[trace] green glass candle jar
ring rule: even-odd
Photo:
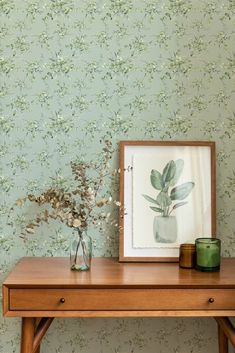
[[[197,238],[195,242],[196,248],[196,266],[195,266],[197,270],[211,272],[220,270],[221,247],[221,243],[220,239],[212,238]]]

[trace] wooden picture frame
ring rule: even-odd
[[[124,262],[178,262],[179,244],[187,242],[192,243],[197,237],[216,237],[216,185],[215,162],[215,142],[209,141],[120,141],[120,201],[122,206],[120,210],[120,236],[119,261]]]

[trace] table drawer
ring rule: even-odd
[[[235,310],[235,289],[218,290],[214,289],[128,289],[10,289],[10,310],[50,310],[54,311],[61,310],[76,310],[80,311],[89,310]]]

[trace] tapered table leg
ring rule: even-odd
[[[36,336],[37,329],[39,324],[41,320],[41,318],[35,318],[35,334]],[[36,353],[40,353],[40,343],[36,351],[34,352]]]
[[[219,349],[219,353],[228,353],[228,340],[227,336],[224,333],[219,324],[218,325],[218,339]]]
[[[21,343],[21,353],[32,353],[33,351],[34,334],[35,330],[35,319],[33,318],[22,318],[22,324]]]

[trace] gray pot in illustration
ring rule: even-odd
[[[177,238],[177,221],[175,216],[170,216],[166,217],[160,216],[155,216],[154,219],[153,227],[154,237],[157,243],[175,243]]]

